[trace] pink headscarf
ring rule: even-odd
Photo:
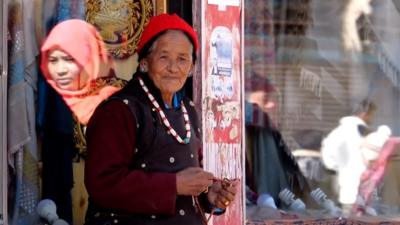
[[[96,79],[103,76],[104,68],[110,69],[110,67],[106,49],[102,39],[98,32],[94,26],[82,20],[76,19],[70,19],[57,24],[51,31],[41,48],[41,69],[47,81],[63,98],[66,103],[70,108],[80,122],[86,125],[98,104],[115,92],[121,88],[110,86],[105,86],[97,90],[93,90],[96,86]],[[49,73],[48,68],[48,57],[49,51],[54,49],[59,49],[69,54],[83,69],[81,73],[86,73],[89,77],[89,82],[81,89],[77,91],[72,91],[60,89]]]

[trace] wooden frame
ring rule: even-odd
[[[154,14],[157,15],[164,13],[167,13],[168,9],[168,7],[167,0],[155,0],[153,1],[154,3]]]

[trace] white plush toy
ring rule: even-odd
[[[378,129],[374,132],[373,132],[366,136],[361,149],[363,155],[365,159],[369,161],[377,159],[379,155],[379,153],[381,149],[387,140],[391,135],[391,130],[388,126],[384,125],[382,125],[378,127]]]

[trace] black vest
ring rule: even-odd
[[[136,149],[132,149],[135,153],[134,159],[131,165],[132,169],[153,172],[168,172],[175,173],[185,168],[200,166],[199,161],[198,152],[201,147],[201,140],[197,114],[193,104],[189,99],[184,99],[183,101],[188,112],[191,128],[191,136],[189,144],[180,144],[172,135],[168,134],[166,129],[159,115],[151,104],[147,96],[139,85],[135,78],[131,82],[107,101],[121,101],[128,105],[138,124],[132,124],[132,126],[138,126],[138,131],[136,136],[137,142]],[[122,213],[117,213],[110,210],[100,208],[96,206],[89,200],[89,206],[87,218],[94,223],[88,221],[87,224],[114,224],[115,220],[119,224],[140,225],[144,224],[161,225],[176,225],[185,224],[202,225],[201,215],[196,210],[191,196],[178,196],[176,200],[176,208],[175,215],[130,215]],[[182,110],[180,107],[176,109],[163,109],[167,118],[172,126],[181,137],[185,137],[186,133]]]

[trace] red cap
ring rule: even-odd
[[[136,50],[139,53],[146,44],[154,37],[158,34],[164,31],[169,30],[179,30],[183,31],[192,39],[194,46],[194,50],[197,51],[198,47],[198,42],[197,35],[193,28],[181,18],[175,14],[170,15],[168,14],[161,14],[151,18],[149,22],[143,31]]]

